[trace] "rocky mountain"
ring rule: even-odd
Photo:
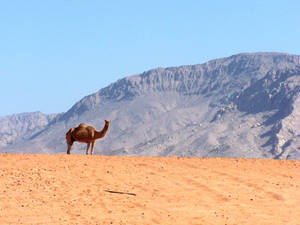
[[[20,138],[12,142],[5,142],[0,150],[9,152],[66,153],[65,134],[69,128],[83,122],[93,125],[101,130],[105,119],[111,119],[111,127],[106,137],[96,142],[95,154],[118,155],[153,155],[166,156],[170,155],[212,157],[246,157],[287,158],[300,159],[300,100],[299,96],[300,88],[300,56],[280,53],[244,53],[225,58],[213,60],[203,64],[187,66],[154,69],[140,74],[124,78],[79,101],[67,112],[54,116],[46,123],[33,131],[21,133]],[[73,145],[71,153],[84,153],[85,145],[80,142]]]
[[[31,113],[24,113],[12,115],[4,117],[0,117],[0,148],[3,147],[12,145],[19,141],[26,140],[36,133],[45,128],[53,118],[55,118],[56,114],[48,115],[43,114],[40,112],[35,112]]]

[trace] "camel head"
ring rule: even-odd
[[[105,135],[110,125],[111,120],[110,122],[110,120],[105,120],[105,124],[103,129],[104,135]]]

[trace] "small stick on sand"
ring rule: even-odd
[[[136,196],[136,194],[134,193],[129,193],[116,191],[106,190],[103,191],[116,194],[123,194]]]

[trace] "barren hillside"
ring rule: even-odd
[[[213,158],[151,157],[92,156],[78,155],[42,155],[20,154],[0,154],[0,224],[97,224],[173,224],[206,224],[237,224],[273,224],[295,225],[300,224],[300,161],[286,160]]]
[[[105,119],[111,120],[111,126],[107,136],[100,141],[96,141],[95,154],[108,155],[169,156],[229,157],[240,158],[267,158],[300,159],[300,115],[300,56],[280,53],[244,53],[225,58],[215,59],[203,64],[153,69],[137,75],[126,77],[82,99],[66,112],[51,117],[39,114],[34,116],[20,115],[0,118],[0,152],[21,153],[66,153],[65,134],[69,129],[83,122],[92,125],[98,129],[102,129]],[[86,146],[76,143],[72,149],[72,153],[80,153]]]

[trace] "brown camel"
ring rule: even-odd
[[[87,124],[81,123],[78,127],[74,128],[74,127],[69,130],[66,134],[66,140],[68,147],[67,154],[70,154],[71,147],[74,141],[83,142],[83,143],[87,143],[86,155],[88,155],[88,151],[91,143],[92,143],[91,150],[91,155],[93,154],[94,146],[96,139],[98,139],[103,138],[106,134],[108,130],[110,124],[110,120],[105,120],[105,124],[103,129],[101,130],[103,131],[97,131],[94,127],[86,125]]]

